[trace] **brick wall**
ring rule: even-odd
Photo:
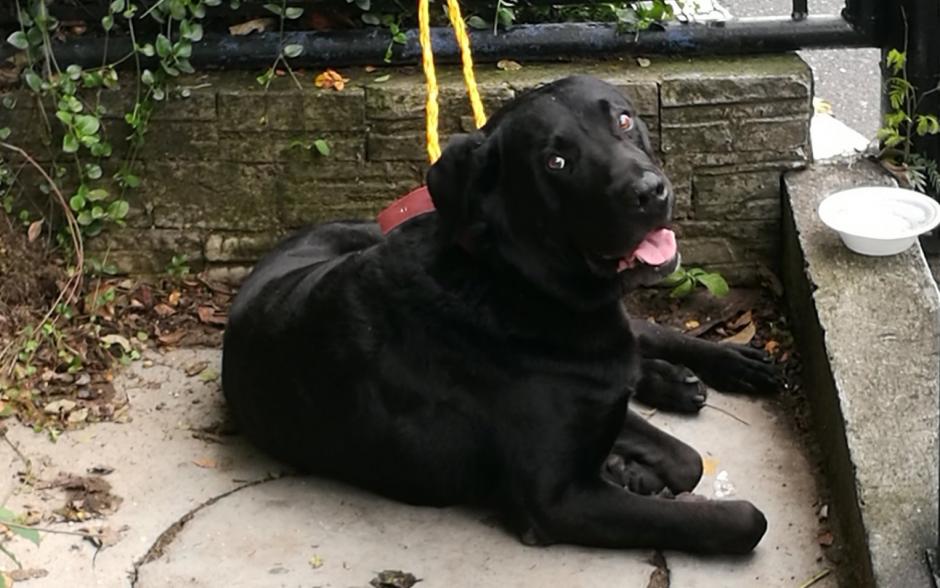
[[[132,193],[128,228],[111,230],[90,241],[89,250],[131,273],[161,273],[172,255],[186,254],[193,268],[206,266],[215,277],[237,279],[286,231],[306,223],[341,217],[370,217],[392,199],[421,183],[426,168],[423,78],[418,70],[400,69],[368,74],[358,68],[342,71],[352,81],[343,92],[316,89],[306,74],[302,93],[286,79],[278,79],[266,95],[248,72],[214,72],[195,78],[190,98],[170,100],[156,115],[146,145],[140,154],[142,186]],[[796,55],[770,57],[690,60],[654,59],[651,66],[640,68],[632,60],[526,66],[516,72],[503,72],[489,65],[478,65],[478,81],[489,113],[523,89],[575,72],[594,74],[619,86],[632,98],[649,126],[677,192],[680,245],[686,265],[703,265],[722,272],[735,283],[754,281],[762,265],[775,269],[779,255],[780,173],[805,165],[809,156],[812,74]],[[459,72],[448,67],[441,72],[441,132],[444,137],[473,127]],[[13,113],[0,113],[0,126],[12,125],[14,141],[41,152],[37,140],[38,113],[23,99]],[[129,91],[105,92],[106,125],[116,147],[114,160],[124,156],[122,115]],[[310,141],[325,138],[333,150],[328,158],[289,146],[293,140]],[[390,72],[390,80],[377,84],[375,76]]]

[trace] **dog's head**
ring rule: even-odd
[[[678,262],[674,234],[669,229],[674,201],[673,191],[652,150],[647,130],[630,101],[611,85],[587,76],[572,76],[530,91],[503,108],[478,132],[454,137],[427,175],[428,188],[438,211],[443,238],[460,243],[481,257],[510,267],[544,290],[574,304],[587,305],[621,294],[624,289],[654,283],[674,270]]]

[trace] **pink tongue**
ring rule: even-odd
[[[672,259],[676,254],[677,249],[675,233],[671,230],[664,228],[660,228],[649,233],[634,251],[633,256],[646,264],[653,266],[658,266],[663,264]]]

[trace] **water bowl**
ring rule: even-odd
[[[892,187],[877,187],[873,186],[848,189],[833,193],[825,198],[818,207],[818,214],[823,223],[838,233],[846,246],[851,250],[864,255],[875,256],[886,256],[901,253],[913,245],[918,236],[935,228],[940,222],[940,204],[928,196],[912,190]]]

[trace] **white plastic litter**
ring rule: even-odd
[[[727,498],[736,494],[736,489],[734,485],[729,479],[729,475],[727,471],[722,470],[717,474],[713,484],[714,498],[717,499]]]

